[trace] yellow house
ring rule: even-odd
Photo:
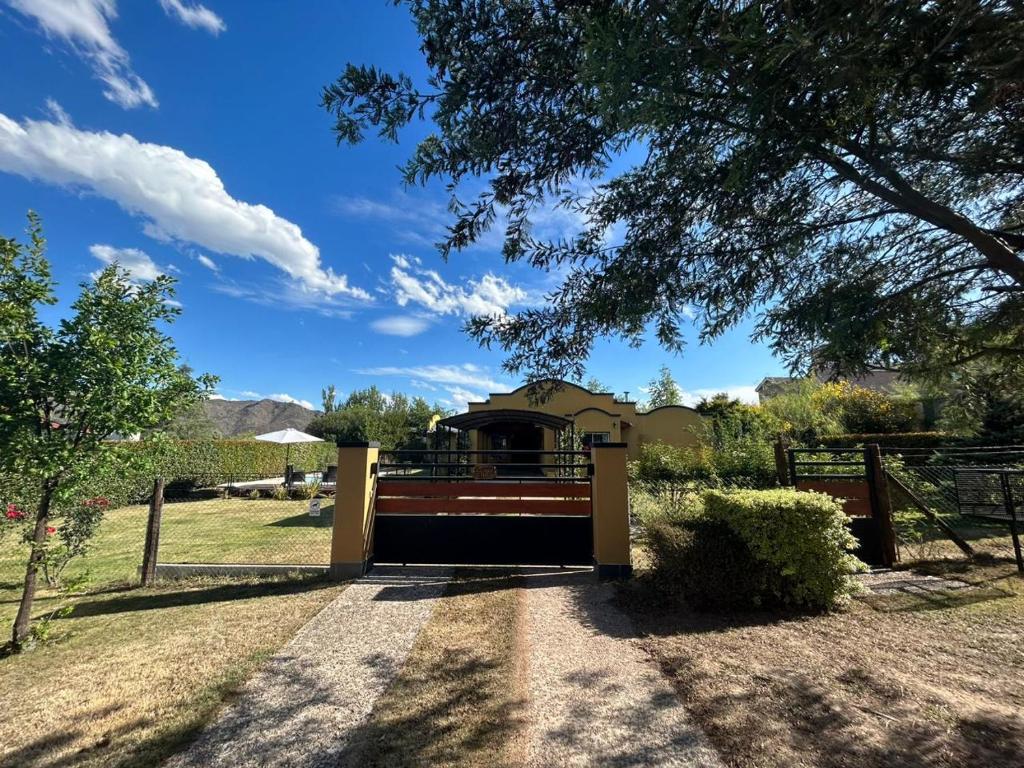
[[[460,434],[459,444],[471,450],[486,451],[553,451],[565,449],[567,436],[585,447],[596,442],[626,443],[628,458],[635,459],[644,443],[661,441],[679,447],[696,446],[699,442],[698,429],[701,417],[694,409],[683,406],[667,406],[639,412],[634,401],[618,400],[612,393],[598,393],[569,382],[556,382],[559,386],[544,403],[531,403],[528,384],[507,393],[491,393],[486,401],[469,403],[467,412],[440,420],[438,424],[456,439],[454,433]],[[537,463],[537,459],[526,454],[519,454],[521,462]]]

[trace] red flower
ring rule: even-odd
[[[96,504],[101,507],[105,507],[109,506],[109,500],[104,497],[97,497],[95,500]]]
[[[25,518],[25,514],[22,510],[18,509],[16,505],[12,503],[8,503],[6,511],[6,518],[10,520],[20,520]]]
[[[49,536],[50,535],[54,534],[56,532],[56,528],[54,527],[48,527],[46,528],[46,532]]]

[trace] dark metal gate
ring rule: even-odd
[[[373,554],[376,563],[590,565],[594,561],[588,453],[569,451],[529,451],[531,462],[506,451],[420,451],[383,455],[379,468],[374,509]]]

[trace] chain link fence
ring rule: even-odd
[[[1013,547],[1006,524],[961,514],[956,485],[957,471],[985,469],[1024,470],[1024,445],[968,448],[883,448],[886,470],[915,495],[933,512],[970,543],[976,552],[1002,558],[1013,557]],[[934,548],[934,533],[918,515],[913,501],[896,485],[890,491],[901,539],[910,550],[923,550],[926,555]],[[1018,492],[1018,498],[1024,498],[1024,486]]]
[[[161,518],[158,557],[159,564],[324,565],[329,564],[334,510],[334,477],[325,472],[299,473],[287,478],[267,478],[256,475],[237,475],[212,487],[167,481]]]

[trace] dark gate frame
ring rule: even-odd
[[[374,504],[373,558],[376,563],[539,565],[592,565],[594,558],[590,453],[582,451],[522,451],[536,457],[551,457],[550,463],[527,465],[515,461],[510,451],[439,450],[380,455]],[[480,480],[476,467],[488,467],[505,472]],[[526,471],[523,475],[508,474],[515,471]]]
[[[841,501],[850,520],[851,531],[858,540],[859,547],[855,554],[869,564],[891,567],[899,560],[886,473],[882,464],[880,447],[875,444],[856,449],[834,448],[792,448],[776,450],[777,461],[784,455],[787,459],[787,467],[778,467],[780,477],[787,477],[790,485],[799,490],[809,490],[827,493]],[[813,457],[827,454],[832,457],[825,461]],[[839,468],[838,472],[822,471],[827,468]],[[808,460],[799,457],[812,455]]]

